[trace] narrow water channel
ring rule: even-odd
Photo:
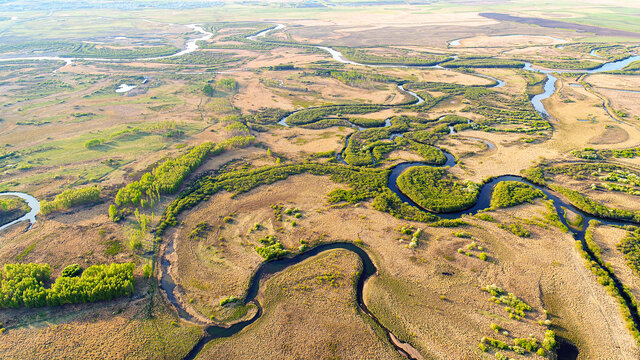
[[[253,318],[227,327],[212,325],[206,327],[206,334],[187,356],[186,359],[194,359],[199,353],[207,342],[217,338],[232,336],[257,320],[262,314],[262,309],[256,298],[262,280],[289,267],[327,250],[340,249],[351,251],[359,256],[363,265],[363,271],[358,280],[356,290],[356,300],[360,311],[369,316],[385,331],[390,342],[398,352],[410,359],[422,359],[418,351],[409,344],[401,343],[369,310],[363,300],[364,282],[378,271],[366,251],[352,243],[331,243],[320,245],[301,254],[261,264],[251,279],[249,288],[243,301],[245,305],[251,303],[255,304],[259,309]],[[473,214],[490,207],[491,195],[496,184],[502,181],[516,181],[528,184],[542,191],[549,199],[553,200],[555,209],[561,222],[570,229],[575,239],[580,241],[591,257],[596,260],[587,248],[584,240],[586,225],[579,230],[573,229],[567,222],[562,207],[581,215],[585,225],[592,219],[597,218],[581,211],[569,203],[565,202],[549,189],[538,186],[519,176],[513,175],[500,175],[483,184],[479,193],[477,202],[467,209],[450,213],[437,213],[441,218],[452,219]],[[417,166],[430,166],[421,162],[404,162],[393,167],[388,180],[389,189],[399,196],[402,201],[428,212],[428,210],[421,207],[400,191],[397,185],[397,179],[404,171]],[[551,75],[551,71],[538,70],[527,64],[524,69],[545,73],[547,77],[545,84],[545,93],[531,101],[535,109],[543,116],[549,116],[541,101],[554,94],[556,78]],[[573,360],[578,353],[578,349],[567,341],[560,341],[558,349],[558,358],[562,360]],[[589,72],[607,71],[623,67],[636,59],[627,59],[622,61],[604,65]],[[164,275],[169,276],[168,269],[170,263],[166,258],[162,260],[163,274],[163,288],[168,292],[174,291],[176,287],[171,279],[165,288]],[[358,65],[362,65],[349,60],[336,50],[326,47],[318,47],[329,52],[336,61]],[[636,324],[640,324],[637,310],[623,291],[622,295],[630,309]],[[270,31],[283,28],[279,25],[247,38],[254,40],[265,36]],[[602,223],[610,225],[626,225],[630,222],[598,218]],[[455,157],[444,151],[447,161],[443,166],[452,167],[456,165]],[[175,297],[167,295],[181,315],[186,313]],[[615,286],[621,289],[622,285],[616,277],[608,271],[604,264],[598,264],[604,271],[608,272],[614,281]],[[400,85],[400,89],[415,97],[417,104],[424,100],[416,94],[406,90]],[[279,123],[287,127],[286,116]],[[169,251],[173,251],[173,239],[169,245]],[[349,145],[349,137],[347,137],[345,148]],[[402,135],[392,134],[391,141],[396,136]],[[385,126],[391,126],[390,122],[385,122]],[[344,162],[341,152],[339,159]]]
[[[1,231],[15,224],[19,223],[23,221],[30,221],[29,230],[36,222],[36,216],[40,211],[40,204],[38,200],[34,197],[28,194],[19,192],[0,192],[0,197],[5,196],[12,196],[20,198],[26,201],[31,210],[28,213],[21,217],[17,219],[6,224],[0,225],[0,231]]]

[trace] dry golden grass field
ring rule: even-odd
[[[105,3],[90,0],[45,6],[34,1],[0,4],[0,272],[0,359],[400,359],[640,359],[640,201],[640,61],[632,62],[640,53],[639,5],[630,1],[494,2],[290,1],[204,3],[196,1]],[[94,281],[76,277],[71,268],[133,263],[131,292],[101,301],[78,300],[83,290],[96,298],[121,284],[105,275]],[[370,257],[377,271],[360,285],[365,266],[354,251],[334,248],[293,264],[295,256],[336,241],[357,246]],[[33,227],[28,220],[2,227],[30,210],[24,203],[1,193],[22,192],[41,204]],[[52,275],[40,281],[31,272],[16,281],[10,264],[49,264]],[[255,278],[267,261],[291,262],[267,278]],[[608,72],[584,73],[589,68],[628,59],[630,63]],[[54,307],[54,292],[68,289],[73,299]],[[456,215],[427,212],[433,203],[449,206]],[[517,183],[499,183],[491,193],[492,179],[506,175]],[[553,89],[545,88],[548,70],[557,80]],[[547,118],[533,106],[540,95]],[[357,303],[359,290],[371,316]],[[253,299],[248,291],[257,282],[259,290]],[[398,178],[397,166],[412,168]],[[210,335],[217,325],[224,336]],[[478,202],[482,209],[466,210]]]

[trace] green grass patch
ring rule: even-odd
[[[462,183],[457,181],[452,175],[448,174],[445,169],[423,166],[421,167],[413,167],[401,174],[398,179],[398,186],[400,190],[419,205],[426,209],[436,212],[449,212],[464,209],[471,206],[476,202],[479,191],[479,186],[471,182]]]
[[[490,204],[491,208],[505,208],[521,204],[526,202],[533,203],[536,198],[545,197],[542,191],[522,182],[512,181],[501,181],[494,187]]]

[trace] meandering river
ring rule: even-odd
[[[253,302],[259,309],[252,318],[227,327],[212,325],[206,327],[206,335],[192,350],[185,359],[194,359],[207,342],[213,339],[231,336],[237,333],[258,319],[262,314],[262,309],[256,298],[262,280],[291,266],[327,250],[340,249],[351,251],[359,256],[363,264],[363,271],[358,279],[356,295],[357,304],[362,312],[373,319],[386,333],[390,342],[401,354],[410,359],[423,359],[418,351],[409,344],[400,342],[369,310],[363,300],[363,290],[365,281],[376,273],[377,269],[365,250],[351,243],[332,243],[321,245],[297,255],[261,264],[251,279],[249,288],[243,301],[245,305]],[[473,214],[490,207],[491,195],[496,184],[502,181],[516,181],[526,183],[539,189],[550,199],[554,201],[555,210],[562,223],[569,228],[576,239],[584,242],[584,235],[588,221],[597,217],[586,214],[563,200],[551,190],[538,186],[519,176],[513,175],[500,175],[483,184],[479,193],[477,202],[468,209],[451,213],[437,215],[443,218],[452,219]],[[396,179],[405,171],[413,167],[430,165],[419,162],[406,162],[397,165],[391,169],[388,183],[389,189],[399,196],[402,201],[426,211],[399,190]],[[541,101],[554,94],[556,78],[551,75],[551,71],[539,70],[527,64],[524,69],[546,73],[548,78],[544,85],[545,92],[532,98],[533,107],[543,116],[549,116]],[[165,256],[162,262],[163,273],[162,286],[168,294],[169,299],[183,317],[191,317],[173,293],[177,287],[167,271],[171,264]],[[579,229],[573,228],[567,223],[563,207],[580,215],[584,218],[583,226]],[[354,65],[370,66],[346,59],[340,52],[328,47],[317,47],[328,52],[336,61]],[[606,64],[599,68],[589,71],[590,73],[620,69],[636,59],[631,58],[620,62]],[[282,24],[273,27],[247,38],[253,40],[264,37],[271,31],[282,29]],[[444,151],[446,162],[443,166],[452,167],[456,165],[455,156]],[[420,96],[399,85],[399,89],[416,98],[415,105],[425,101]],[[625,225],[629,222],[602,219],[598,219],[602,222],[611,225]],[[168,246],[167,252],[173,252],[173,239]],[[610,274],[617,286],[622,286],[614,275]],[[284,117],[279,123],[285,126],[289,126]],[[338,156],[338,160],[344,162],[343,151]],[[505,86],[503,81],[490,77],[499,82],[497,86]],[[402,133],[394,133],[391,137],[391,141]],[[391,123],[387,118],[384,127],[390,127]],[[349,142],[347,136],[345,150]],[[629,304],[632,299],[624,299]],[[635,313],[636,322],[640,321]],[[456,131],[451,127],[451,134]],[[489,143],[490,149],[493,144]]]
[[[385,331],[389,340],[400,353],[410,359],[423,359],[418,351],[408,344],[401,342],[370,312],[363,299],[364,283],[377,272],[375,265],[365,250],[351,243],[331,243],[320,245],[297,255],[261,264],[251,278],[249,288],[243,300],[245,304],[254,303],[259,308],[252,318],[227,327],[211,325],[206,327],[206,335],[192,350],[186,358],[193,359],[208,341],[216,338],[227,337],[237,333],[258,319],[262,314],[262,309],[256,298],[262,280],[291,266],[328,250],[341,249],[350,251],[358,255],[364,267],[356,285],[356,301],[361,311],[372,319]],[[496,184],[502,181],[516,181],[529,184],[541,190],[549,199],[553,200],[555,209],[562,223],[570,229],[576,239],[584,242],[585,226],[578,229],[572,228],[565,219],[563,207],[583,216],[585,224],[590,220],[598,218],[581,211],[563,200],[551,190],[533,184],[519,176],[513,175],[500,175],[483,184],[478,196],[478,201],[468,209],[446,214],[438,214],[441,218],[454,219],[489,208],[492,193]],[[547,74],[543,93],[535,96],[531,100],[533,107],[544,117],[550,117],[541,101],[554,94],[556,78],[551,73],[558,72],[591,73],[618,70],[640,58],[640,56],[633,56],[624,60],[607,63],[596,69],[590,70],[545,70],[533,68],[530,64],[526,63],[523,69]],[[167,293],[168,299],[177,309],[181,317],[192,321],[194,317],[187,312],[176,296],[177,287],[168,270],[172,263],[166,258],[175,250],[172,239],[161,262],[162,268],[161,288]],[[430,165],[419,162],[404,162],[392,168],[388,181],[389,189],[399,196],[402,201],[426,211],[399,190],[397,183],[398,177],[405,171],[413,167]],[[28,220],[32,226],[36,221],[36,216],[40,210],[40,205],[37,199],[27,194],[16,192],[7,192],[0,195],[19,197],[27,201],[31,209],[26,215],[10,223],[0,226],[0,230],[22,221]],[[185,26],[201,33],[202,37],[188,41],[184,49],[174,54],[166,56],[134,59],[135,60],[151,60],[185,55],[198,49],[197,41],[210,39],[213,34],[204,30],[201,26],[193,24]],[[27,60],[60,60],[68,64],[76,60],[113,61],[129,61],[133,59],[111,59],[44,56],[39,57],[5,58],[0,61]],[[327,52],[337,61],[351,65],[396,67],[400,65],[372,65],[357,63],[346,58],[338,51],[329,47],[316,46]],[[248,37],[248,39],[257,41],[271,31],[282,29],[285,26],[280,24],[272,28]],[[400,90],[416,98],[415,105],[425,101],[420,96],[399,85]],[[443,166],[454,167],[456,163],[454,156],[444,151],[447,161]],[[606,224],[613,225],[626,225],[630,222],[602,219],[597,219]],[[476,74],[497,81],[496,87],[504,86],[505,82],[487,75]],[[612,273],[616,286],[623,286]],[[285,117],[279,122],[288,127]],[[633,313],[635,321],[639,321],[637,313]],[[384,126],[390,126],[391,122],[387,120]],[[428,68],[441,68],[436,65]],[[400,135],[393,133],[392,138]],[[632,300],[624,298],[628,303]]]
[[[208,325],[205,329],[207,334],[185,358],[192,359],[198,354],[206,343],[212,339],[231,336],[237,333],[258,319],[262,314],[262,309],[256,298],[259,291],[261,281],[287,268],[328,250],[341,249],[350,251],[358,255],[363,265],[363,270],[358,279],[356,289],[356,299],[359,309],[385,331],[389,340],[398,351],[409,359],[423,359],[418,351],[409,344],[400,341],[370,312],[363,299],[363,290],[365,282],[378,272],[376,266],[363,248],[351,243],[331,243],[320,245],[300,254],[261,264],[251,278],[249,288],[243,300],[244,304],[254,303],[258,309],[252,318],[227,327]],[[542,191],[549,199],[553,200],[555,210],[562,223],[569,228],[575,239],[584,242],[586,223],[595,218],[605,224],[624,226],[631,222],[598,218],[576,208],[550,189],[536,185],[517,175],[500,175],[483,184],[479,193],[477,202],[467,209],[455,212],[436,215],[448,219],[455,219],[467,215],[475,214],[490,207],[490,200],[495,185],[502,181],[516,181],[528,184]],[[588,70],[548,70],[535,68],[528,62],[522,69],[546,74],[547,78],[544,85],[544,92],[531,98],[531,102],[536,111],[545,118],[551,117],[542,102],[555,93],[557,78],[551,74],[565,72],[590,74],[618,70],[635,61],[640,60],[640,56],[632,56],[623,60],[606,63],[596,69]],[[45,60],[64,61],[66,65],[78,60],[105,61],[140,61],[176,57],[198,50],[197,42],[209,39],[214,35],[196,24],[184,25],[203,36],[185,42],[184,50],[165,56],[131,59],[117,59],[51,56],[2,58],[0,61],[31,60]],[[167,294],[168,299],[177,309],[181,317],[190,320],[195,320],[184,307],[176,295],[178,288],[168,270],[172,263],[167,258],[174,250],[174,244],[172,239],[161,261],[162,269],[161,287]],[[397,179],[404,171],[417,166],[433,166],[420,162],[405,162],[392,167],[388,181],[388,186],[402,201],[428,212],[401,192],[397,185]],[[36,221],[36,216],[40,210],[39,202],[33,196],[18,192],[3,192],[0,196],[15,196],[25,200],[31,209],[28,213],[16,220],[0,226],[0,231],[14,224],[28,220],[31,228]],[[409,66],[385,64],[364,64],[349,60],[340,52],[330,47],[322,46],[314,46],[327,52],[338,62],[359,66],[386,67],[444,68],[440,66]],[[581,229],[572,228],[566,221],[563,207],[582,216],[584,220]],[[264,37],[270,32],[282,29],[285,25],[279,24],[271,28],[246,38],[256,41]],[[424,100],[419,95],[398,85],[399,89],[415,98],[414,104],[421,104]],[[444,151],[447,160],[443,166],[452,167],[456,165],[455,156]],[[504,86],[505,82],[491,76],[482,74],[473,74],[497,81],[496,87]],[[618,288],[623,286],[614,274],[609,274]],[[640,323],[637,312],[631,312],[635,322]],[[281,125],[287,126],[286,117],[279,121]],[[629,306],[631,300],[623,293],[623,297]],[[393,133],[390,140],[403,134]],[[388,127],[392,124],[387,120],[384,126]],[[491,150],[493,144],[487,142]],[[341,153],[339,159],[344,161]],[[456,45],[454,40],[450,45]]]
[[[30,195],[24,193],[18,192],[1,192],[0,196],[12,196],[20,198],[26,201],[31,210],[28,213],[21,217],[13,221],[6,224],[0,226],[0,231],[1,231],[15,224],[28,220],[30,223],[29,230],[36,222],[36,216],[40,211],[40,205],[38,200],[34,197]]]
[[[39,60],[52,61],[64,61],[67,66],[75,61],[82,60],[90,61],[109,62],[141,61],[143,61],[170,58],[180,56],[196,51],[199,47],[197,43],[199,41],[204,41],[210,39],[213,35],[213,33],[207,31],[198,24],[190,24],[185,26],[193,31],[199,32],[203,36],[187,41],[185,44],[185,48],[173,54],[169,55],[153,57],[133,58],[97,58],[89,57],[55,56],[39,56],[1,57],[0,62],[13,61],[24,61],[31,60],[35,61]]]
[[[362,312],[373,319],[386,333],[389,340],[399,352],[409,359],[423,359],[418,351],[409,344],[401,343],[369,310],[363,300],[364,283],[378,271],[366,251],[352,243],[331,243],[320,245],[297,255],[261,264],[250,280],[250,285],[244,300],[244,304],[254,303],[259,309],[252,318],[227,327],[213,325],[206,327],[206,335],[189,354],[186,359],[194,359],[207,342],[213,339],[231,336],[237,333],[258,319],[262,314],[262,309],[256,298],[262,280],[287,268],[327,250],[340,249],[351,251],[360,256],[364,269],[358,280],[356,295],[357,304]],[[496,184],[503,181],[515,181],[528,184],[542,191],[548,199],[553,200],[555,210],[561,222],[569,228],[575,239],[582,241],[586,250],[585,238],[586,224],[594,218],[608,225],[627,225],[631,222],[598,218],[582,211],[562,199],[554,192],[548,188],[539,186],[517,175],[502,175],[493,178],[482,185],[476,203],[467,209],[455,212],[436,215],[448,219],[454,219],[490,208],[491,195]],[[405,171],[416,166],[432,166],[421,162],[406,162],[394,166],[391,170],[388,181],[389,188],[403,201],[424,211],[429,211],[421,207],[399,190],[396,179]],[[541,101],[555,93],[555,84],[556,78],[551,75],[552,71],[538,70],[527,64],[524,69],[548,74],[544,93],[532,100],[534,107],[543,116],[549,116]],[[585,72],[592,73],[618,69],[635,60],[633,57],[622,61],[605,64],[599,68]],[[579,230],[569,225],[565,217],[565,209],[581,215],[584,220]],[[166,279],[167,286],[164,286],[170,263],[165,257],[163,261],[163,288],[169,292],[177,287],[171,278]],[[337,51],[328,47],[318,47],[330,53],[335,60],[354,65],[365,65],[348,60]],[[282,24],[249,37],[253,40],[263,37],[270,31],[283,28]],[[447,160],[443,166],[452,167],[456,165],[455,157],[444,151]],[[181,314],[187,313],[176,299],[175,294],[169,297]],[[417,103],[424,101],[420,96],[399,86],[401,90],[415,97]],[[577,354],[577,348],[568,355],[558,354],[560,360],[568,359]],[[609,273],[618,288],[622,288],[622,284],[613,274]],[[637,312],[631,312],[635,322],[640,323]],[[624,299],[629,306],[632,300],[622,293]],[[288,127],[285,116],[279,123]],[[173,251],[173,239],[169,245],[169,251]],[[384,126],[390,126],[390,121],[386,121]],[[603,264],[598,264],[607,272]],[[344,161],[341,153],[339,159]]]
[[[353,243],[331,243],[320,245],[297,255],[261,264],[251,278],[249,288],[243,300],[244,304],[254,303],[258,309],[252,318],[227,327],[211,325],[206,327],[206,335],[189,354],[186,358],[193,359],[208,341],[216,338],[227,337],[237,333],[258,319],[262,314],[262,309],[256,298],[262,280],[287,268],[328,250],[341,249],[350,251],[358,255],[364,267],[356,285],[356,299],[359,309],[385,331],[389,340],[398,351],[409,359],[423,359],[418,351],[409,344],[403,343],[395,336],[370,312],[363,299],[364,282],[377,273],[377,268],[365,250]],[[476,213],[490,207],[491,195],[496,184],[502,181],[516,181],[529,184],[541,190],[549,199],[553,200],[555,209],[562,223],[569,228],[576,239],[584,243],[585,225],[578,229],[572,228],[565,219],[563,207],[583,216],[585,224],[593,218],[610,225],[626,225],[630,222],[602,219],[587,214],[564,201],[555,193],[547,188],[538,186],[519,176],[513,175],[500,175],[483,184],[479,193],[477,202],[469,208],[461,211],[437,215],[443,218],[452,219]],[[550,117],[542,102],[555,92],[556,78],[551,74],[555,72],[590,73],[618,70],[640,58],[640,56],[633,56],[624,60],[607,63],[596,69],[590,70],[546,70],[533,68],[531,64],[526,63],[523,69],[547,74],[543,93],[532,97],[531,101],[534,108],[544,117]],[[175,294],[178,289],[168,270],[172,263],[167,258],[174,250],[174,244],[172,239],[161,261],[162,269],[161,287],[167,294],[168,299],[177,309],[181,317],[190,320],[194,320]],[[391,169],[388,184],[389,188],[405,202],[426,211],[399,190],[396,179],[405,171],[413,167],[430,165],[419,162],[406,162],[397,165]],[[169,56],[142,58],[132,60],[151,60],[179,56],[198,50],[197,41],[210,39],[213,35],[197,24],[185,26],[204,35],[186,42],[185,49]],[[32,226],[40,209],[38,200],[27,194],[16,192],[7,192],[0,195],[16,196],[26,200],[31,209],[26,215],[10,223],[0,226],[0,231],[20,221],[28,220]],[[77,58],[68,57],[35,57],[5,58],[0,61],[29,60],[53,60],[64,61],[67,65],[75,60],[112,61],[133,61],[128,59]],[[397,67],[402,65],[372,65],[357,63],[346,58],[338,51],[329,47],[315,46],[327,52],[337,61],[351,65]],[[282,29],[284,25],[280,24],[247,38],[256,41],[264,37],[271,31]],[[416,98],[415,105],[425,101],[420,96],[399,85],[400,90]],[[454,156],[444,151],[447,161],[443,166],[454,167],[456,163]],[[505,82],[487,75],[475,74],[496,81],[495,87],[505,86]],[[610,274],[614,280],[615,285],[621,288],[622,284],[617,279],[614,274]],[[633,319],[639,323],[637,312],[632,312]],[[288,127],[285,116],[279,123]],[[437,65],[422,68],[442,68]],[[391,122],[387,120],[384,126],[390,126]],[[392,134],[391,140],[401,134]],[[628,305],[632,299],[624,298]]]
[[[550,118],[550,115],[544,106],[542,101],[548,98],[554,94],[556,90],[556,85],[557,78],[551,74],[556,73],[578,73],[593,74],[603,72],[620,70],[632,63],[640,59],[640,56],[636,55],[622,60],[605,63],[597,68],[589,70],[567,70],[559,69],[551,70],[538,68],[534,68],[532,64],[527,62],[522,69],[545,74],[547,77],[544,84],[544,89],[543,93],[536,95],[531,98],[531,103],[538,113],[544,118]]]

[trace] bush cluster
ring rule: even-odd
[[[53,201],[48,201],[44,200],[40,203],[41,211],[44,215],[57,211],[68,209],[74,206],[96,202],[99,198],[101,194],[101,190],[97,187],[84,187],[86,188],[74,189],[68,189],[57,195]]]
[[[632,268],[637,275],[640,276],[640,228],[636,228],[636,229],[632,231],[628,231],[624,238],[616,245],[617,249],[623,253],[629,267]]]
[[[257,253],[261,256],[267,261],[279,258],[289,253],[284,247],[279,240],[278,241],[274,235],[269,235],[265,237],[258,240],[262,246],[257,246],[255,249]]]
[[[526,316],[526,312],[533,310],[531,307],[512,293],[508,293],[504,290],[494,284],[485,286],[481,289],[487,292],[492,296],[489,300],[498,304],[502,304],[506,305],[505,310],[511,313],[510,318],[514,314],[521,318]]]
[[[133,275],[134,263],[89,266],[80,276],[62,276],[56,279],[49,289],[44,286],[50,281],[51,269],[48,264],[5,264],[0,287],[0,308],[8,308],[54,306],[72,303],[81,303],[112,299],[124,295],[130,295],[133,291],[135,281]],[[77,273],[77,268],[72,266],[69,272]]]
[[[526,238],[530,237],[531,235],[530,231],[525,228],[519,223],[514,223],[504,224],[500,224],[497,226],[508,231],[519,237]]]
[[[549,185],[554,190],[563,195],[577,208],[589,214],[597,216],[602,218],[613,219],[630,220],[636,222],[640,222],[640,211],[633,211],[611,208],[596,202],[588,198],[576,191],[557,185]]]
[[[427,210],[435,212],[450,212],[464,209],[470,207],[476,202],[479,191],[479,185],[469,182],[465,184],[456,181],[451,175],[447,174],[445,169],[422,166],[410,168],[399,176],[398,181],[398,186],[400,190],[419,205]]]
[[[352,189],[335,189],[328,194],[328,202],[333,203],[341,202],[354,203],[373,198],[373,207],[380,211],[388,212],[399,218],[424,222],[437,220],[436,216],[424,212],[401,201],[386,185],[390,170],[358,168],[334,164],[303,163],[297,164],[268,166],[255,169],[242,169],[216,175],[202,177],[183,193],[167,207],[155,231],[160,236],[168,227],[177,225],[177,215],[183,211],[191,208],[215,194],[223,190],[236,194],[243,193],[261,185],[269,184],[286,179],[290,176],[305,173],[316,175],[329,175],[333,181],[350,185]]]
[[[377,55],[366,51],[362,49],[347,47],[333,47],[337,50],[341,52],[343,56],[355,62],[366,64],[387,64],[416,66],[429,66],[436,65],[444,61],[451,59],[451,57],[444,55],[438,55],[422,53],[418,56],[413,55],[409,55],[407,51],[402,54],[390,57]]]
[[[186,177],[196,168],[201,164],[203,160],[213,152],[220,152],[223,150],[211,142],[206,142],[193,148],[186,154],[176,159],[170,159],[157,166],[152,172],[145,173],[139,181],[135,181],[120,189],[116,195],[115,202],[118,206],[144,206],[160,196],[160,194],[171,194],[176,192]]]
[[[528,202],[532,203],[536,198],[545,197],[542,191],[522,182],[512,181],[501,181],[493,189],[490,205],[493,208],[504,208],[513,206]]]

